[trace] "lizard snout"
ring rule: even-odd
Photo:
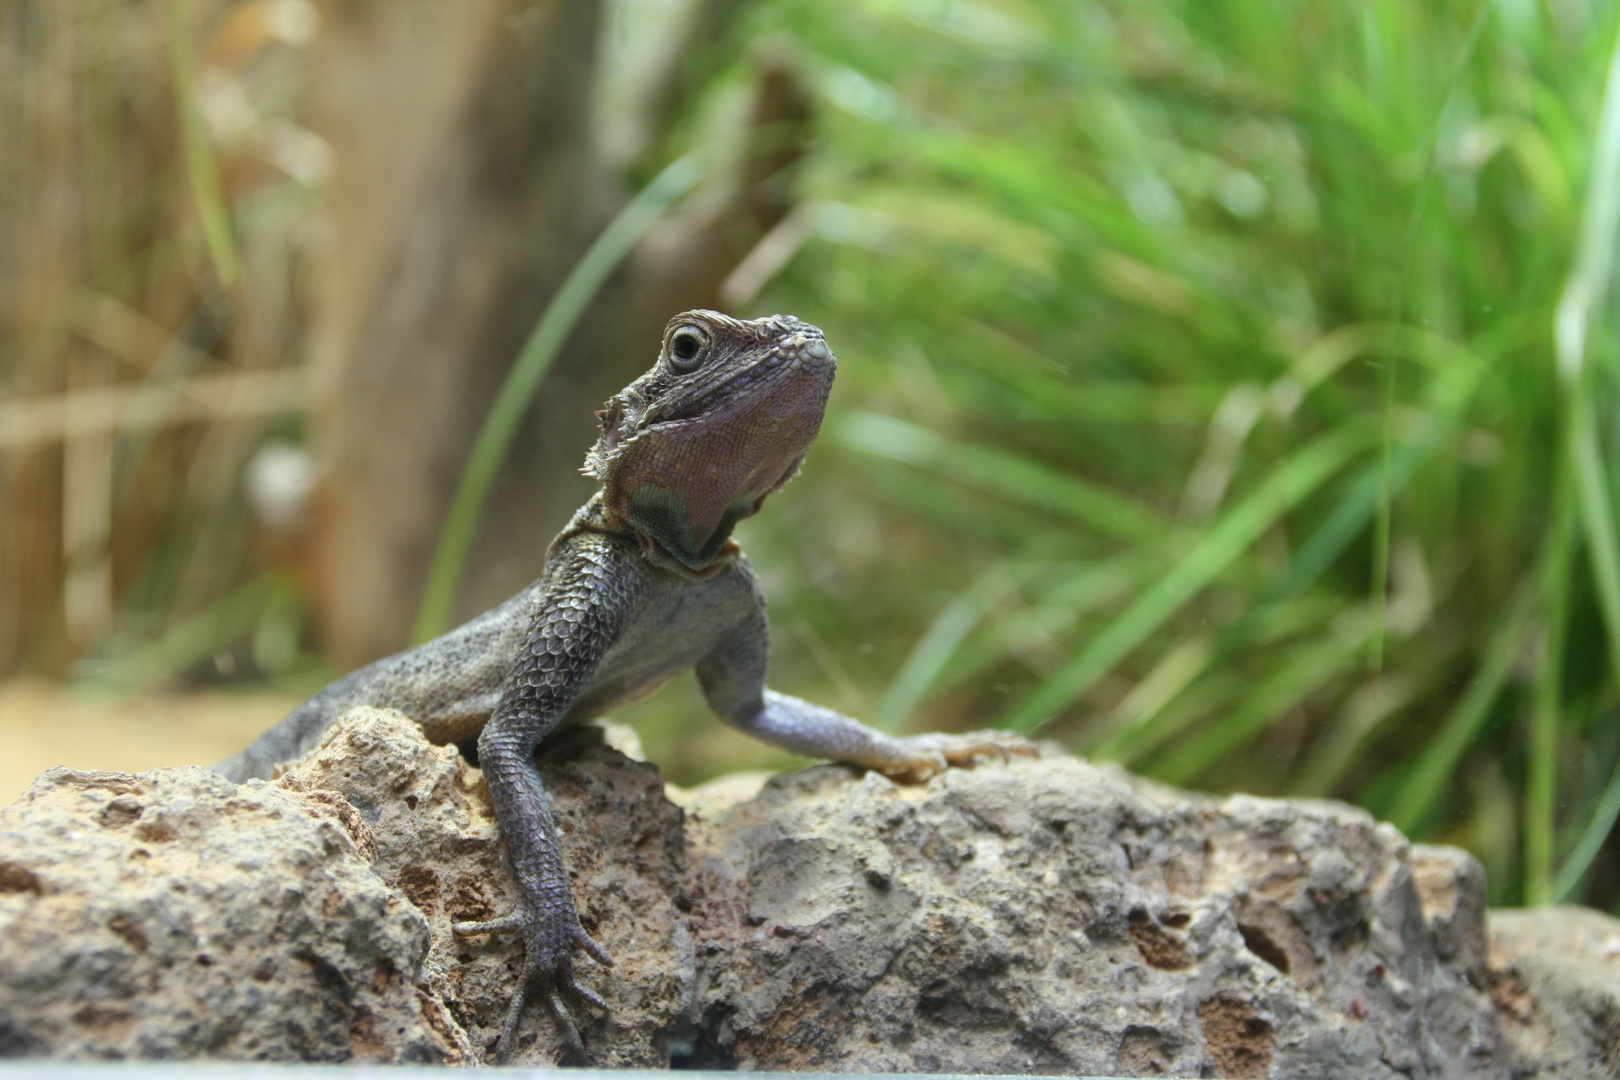
[[[822,368],[834,362],[833,354],[824,339],[819,336],[813,338],[803,333],[795,333],[786,343],[786,349],[793,353],[808,366],[814,369]]]

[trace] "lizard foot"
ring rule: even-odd
[[[495,1064],[505,1061],[513,1047],[515,1030],[532,991],[545,999],[574,1052],[583,1052],[583,1042],[562,995],[562,990],[602,1010],[608,1008],[600,996],[578,982],[572,964],[572,952],[576,946],[604,967],[614,965],[607,951],[582,929],[571,903],[564,910],[543,908],[525,903],[508,915],[487,921],[454,923],[452,929],[457,934],[468,934],[519,931],[526,942],[524,968],[497,1042],[494,1057]]]
[[[1039,752],[1035,745],[1023,737],[1011,732],[994,730],[956,734],[930,734],[906,737],[896,740],[907,757],[881,769],[888,775],[907,775],[925,779],[955,765],[970,765],[981,759],[995,756],[1006,762],[1014,755],[1038,756]]]

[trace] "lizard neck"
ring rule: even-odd
[[[622,537],[635,541],[643,558],[654,567],[688,580],[697,581],[707,580],[728,569],[742,557],[741,548],[734,539],[727,539],[713,560],[701,567],[689,567],[661,547],[655,539],[612,510],[599,490],[577,513],[552,542],[551,548],[582,532],[592,532]]]

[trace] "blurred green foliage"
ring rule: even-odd
[[[1211,789],[1350,798],[1420,838],[1464,843],[1486,861],[1495,903],[1620,899],[1613,859],[1585,872],[1613,821],[1620,736],[1615,677],[1620,611],[1613,533],[1615,353],[1605,261],[1613,246],[1614,163],[1599,167],[1601,111],[1620,13],[1612,5],[1430,2],[1007,2],[773,0],[750,18],[751,53],[791,54],[819,93],[820,140],[802,185],[801,248],[744,314],[788,310],[824,326],[841,362],[825,435],[800,479],[741,531],[772,596],[779,682],[897,729],[1009,724],[1167,781]],[[723,72],[686,140],[717,138],[742,76]],[[1554,328],[1562,299],[1590,315],[1561,382]]]

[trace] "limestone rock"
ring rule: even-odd
[[[574,1003],[587,1051],[566,1063],[608,1066],[737,1065],[750,1068],[1267,1077],[1609,1077],[1620,1071],[1620,922],[1575,909],[1493,914],[1488,950],[1481,867],[1462,851],[1420,846],[1342,804],[1187,795],[1060,754],[957,770],[911,786],[835,765],[781,777],[735,776],[684,793],[612,747],[628,740],[581,728],[543,752],[541,764],[585,925],[618,961],[605,970],[580,957],[581,979],[608,999],[608,1016]],[[360,708],[339,721],[316,750],[269,782],[237,786],[197,768],[128,775],[52,770],[0,817],[0,1056],[481,1062],[491,1048],[516,985],[522,946],[513,936],[454,937],[450,923],[510,911],[516,894],[480,773],[398,714]],[[565,1049],[546,1010],[532,1004],[522,1025],[516,1064],[558,1063]]]
[[[376,842],[375,872],[425,917],[432,942],[419,976],[429,1000],[438,1005],[475,1061],[492,1051],[514,991],[523,948],[515,934],[459,938],[451,933],[452,922],[488,919],[514,909],[518,895],[480,772],[468,765],[455,748],[429,745],[413,722],[388,710],[356,709],[337,723],[317,750],[284,770],[278,782],[300,790],[334,793],[355,807]],[[606,1018],[582,1003],[570,1005],[587,1047],[581,1063],[599,1067],[654,1067],[668,1065],[663,1034],[676,1025],[691,995],[692,953],[684,917],[675,906],[682,849],[681,812],[663,797],[663,783],[654,767],[631,761],[605,745],[600,729],[583,726],[542,754],[541,768],[580,905],[581,924],[615,957],[615,967],[603,970],[581,955],[576,961],[582,979],[610,1005]],[[567,1048],[543,1003],[533,1003],[525,1014],[514,1065],[557,1062]]]
[[[699,955],[700,1061],[763,1069],[1272,1077],[1507,1076],[1511,1067],[1484,984],[1483,877],[1477,862],[1461,852],[1418,847],[1349,806],[1236,797],[1218,801],[1168,791],[1063,755],[948,773],[922,786],[900,787],[878,775],[828,765],[770,781],[757,798],[693,817],[692,897]]]
[[[456,1059],[456,1052],[425,1019],[412,978],[428,951],[427,920],[370,871],[368,832],[350,808],[259,783],[238,786],[200,768],[166,769],[138,775],[58,769],[45,773],[0,818],[0,1055],[91,1059],[212,1057],[316,1061],[363,1060],[433,1062]]]
[[[1490,981],[1507,1037],[1517,1046],[1521,1059],[1539,1065],[1536,1075],[1547,1080],[1609,1080],[1620,1075],[1620,922],[1599,912],[1579,907],[1560,907],[1521,911],[1501,911],[1490,914],[1491,946]]]

